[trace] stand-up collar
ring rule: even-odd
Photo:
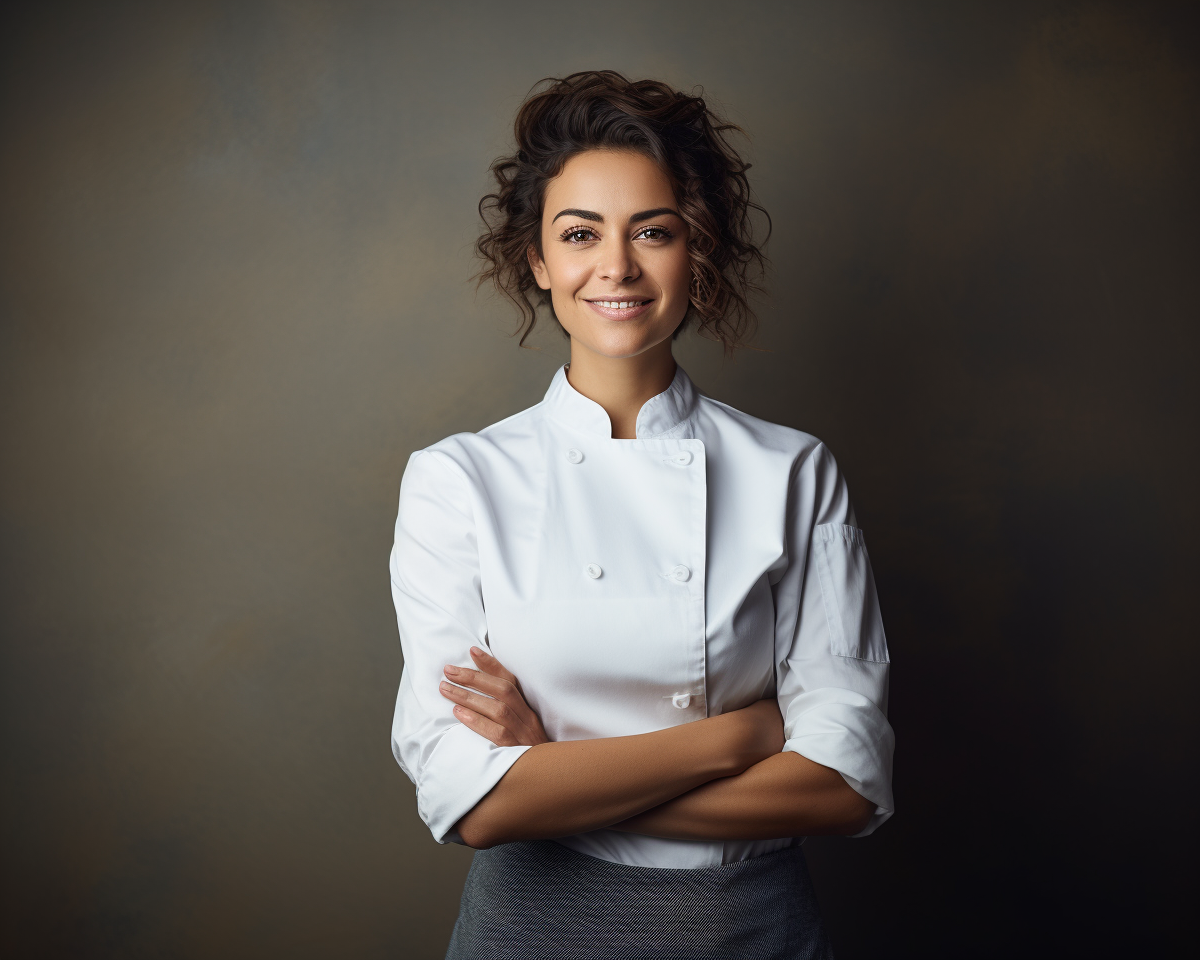
[[[666,390],[646,401],[639,412],[636,423],[636,438],[641,439],[694,439],[691,417],[698,402],[699,394],[684,370],[677,364],[673,380]],[[597,403],[578,392],[568,381],[565,365],[556,372],[543,401],[548,413],[556,420],[570,427],[609,438],[612,434],[611,422],[605,410]]]

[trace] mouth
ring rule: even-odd
[[[610,320],[627,320],[643,314],[654,301],[647,298],[634,298],[614,299],[597,298],[585,300],[593,310]]]

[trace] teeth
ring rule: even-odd
[[[617,309],[628,309],[640,305],[641,301],[597,301],[598,305],[608,308]]]

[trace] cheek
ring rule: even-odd
[[[589,268],[582,258],[562,255],[561,248],[550,247],[546,251],[545,262],[552,293],[570,297],[589,277]]]
[[[680,254],[673,254],[667,263],[664,263],[664,286],[668,287],[672,295],[686,300],[689,296],[691,281],[691,264],[685,248]]]

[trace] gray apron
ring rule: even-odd
[[[736,863],[697,869],[655,868],[619,864],[581,854],[548,840],[508,843],[475,854],[465,885],[446,960],[501,960],[505,958],[571,958],[575,960],[625,960],[629,958],[676,958],[680,960],[832,960],[832,951],[824,930],[801,847],[797,846]]]

